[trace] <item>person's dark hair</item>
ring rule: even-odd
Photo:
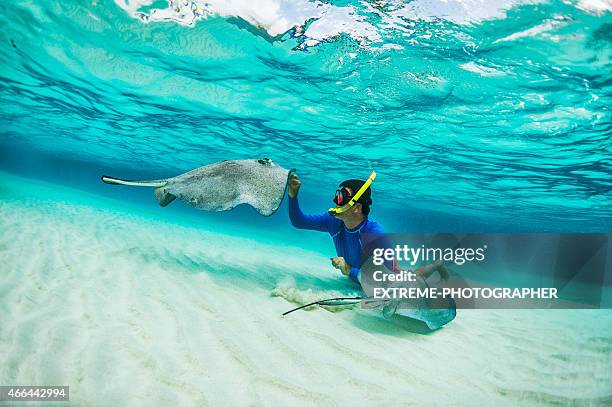
[[[362,210],[364,215],[367,216],[370,211],[370,205],[372,204],[371,193],[371,187],[368,187],[357,201],[362,204]],[[351,189],[353,195],[367,182],[363,180],[353,179],[342,181],[342,183],[338,186],[342,187],[346,187]]]

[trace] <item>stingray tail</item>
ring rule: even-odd
[[[107,184],[118,185],[136,186],[153,187],[161,187],[165,186],[168,182],[167,180],[138,181],[126,180],[121,179],[107,176],[102,176],[101,181]]]

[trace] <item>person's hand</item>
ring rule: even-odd
[[[429,278],[436,270],[443,281],[447,281],[449,277],[449,273],[442,260],[438,260],[431,264],[423,266],[416,270],[416,275],[421,277],[425,279]]]
[[[343,275],[349,275],[351,270],[351,266],[347,263],[343,257],[332,257],[330,259],[333,267],[340,270],[341,271]]]
[[[289,197],[294,198],[297,194],[301,186],[301,182],[298,176],[294,173],[290,178],[288,182],[288,193]]]

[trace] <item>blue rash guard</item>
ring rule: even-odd
[[[380,224],[373,220],[367,217],[356,227],[352,229],[346,228],[343,221],[326,213],[311,215],[305,214],[301,211],[297,197],[293,198],[289,197],[289,215],[292,225],[297,228],[302,229],[316,230],[329,233],[333,240],[337,255],[344,258],[351,268],[349,278],[360,285],[360,274],[363,261],[361,257],[363,244],[368,244],[362,240],[362,235],[366,233],[370,241],[374,238],[383,234],[383,230]]]

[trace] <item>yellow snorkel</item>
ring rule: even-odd
[[[363,185],[357,192],[354,196],[352,196],[348,203],[340,207],[334,207],[328,209],[328,213],[333,216],[345,212],[355,205],[355,204],[364,193],[367,189],[372,183],[376,176],[376,172],[372,171],[367,181]]]

